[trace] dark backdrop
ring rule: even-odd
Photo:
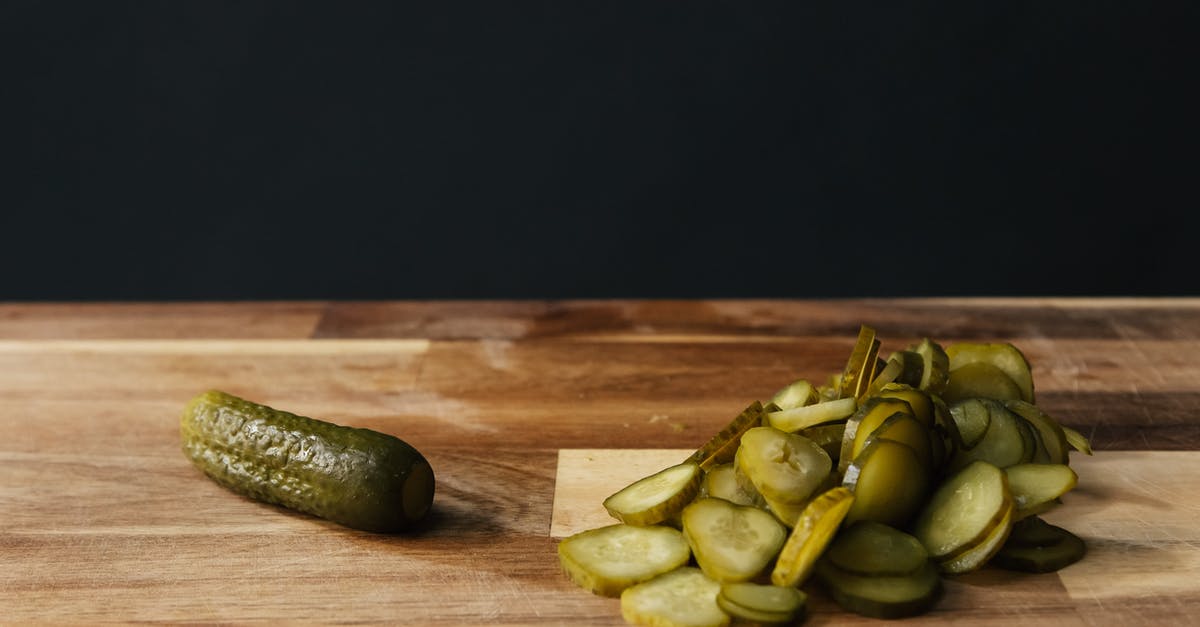
[[[1200,294],[1197,262],[1197,4],[1193,2],[793,2],[779,3],[219,2],[7,2],[0,4],[2,152],[0,299],[850,296],[945,294]]]

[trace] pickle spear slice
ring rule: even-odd
[[[628,623],[656,627],[723,627],[729,624],[731,618],[721,610],[716,601],[721,585],[694,567],[683,567],[626,589],[621,595],[621,606],[622,616]]]
[[[835,487],[814,498],[800,515],[778,557],[771,575],[771,582],[776,586],[797,587],[806,581],[816,563],[834,536],[854,501],[854,494],[846,487]]]
[[[711,466],[732,461],[742,434],[749,429],[760,425],[764,409],[760,401],[754,401],[725,427],[711,438],[687,460],[698,464],[702,469],[706,470]]]
[[[707,498],[697,500],[684,509],[682,517],[683,534],[691,547],[697,563],[706,575],[718,581],[727,582],[746,581],[760,574],[778,553],[786,538],[786,528],[771,515],[757,508],[738,506],[722,499]]]
[[[855,398],[849,397],[767,413],[766,418],[769,425],[782,431],[789,432],[795,432],[813,426],[845,419],[854,413],[856,408]]]
[[[557,547],[561,564],[566,573],[577,585],[594,593],[605,596],[616,596],[627,587],[683,566],[690,560],[690,548],[681,533],[672,528],[659,526],[640,527],[618,524],[578,533],[563,540]]]
[[[695,497],[699,490],[702,478],[699,468],[696,463],[686,462],[668,468],[633,483],[605,499],[603,505],[610,515],[628,525],[649,525],[663,522],[676,514]]]
[[[861,325],[857,339],[840,381],[840,397],[860,397],[870,383],[870,378],[873,373],[880,343],[876,339],[876,332],[872,327]]]
[[[982,461],[975,461],[941,484],[918,516],[912,533],[926,548],[935,560],[944,561],[983,543],[1000,522],[1012,511],[1013,503],[1004,472],[992,464]]]

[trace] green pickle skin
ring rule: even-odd
[[[396,437],[366,429],[341,426],[267,407],[218,391],[209,391],[188,402],[181,419],[182,450],[194,465],[219,484],[247,497],[311,514],[351,528],[380,533],[393,533],[405,530],[424,517],[433,502],[434,476],[428,461],[413,447]]]

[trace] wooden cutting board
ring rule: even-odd
[[[621,624],[617,602],[576,589],[560,572],[554,547],[563,533],[607,520],[594,509],[635,467],[611,457],[630,449],[656,449],[633,457],[655,468],[668,456],[697,446],[748,403],[799,377],[820,380],[844,364],[860,322],[876,326],[887,353],[926,335],[947,342],[967,339],[1014,341],[1033,361],[1041,407],[1090,436],[1099,451],[1094,458],[1077,458],[1082,485],[1050,518],[1081,533],[1093,551],[1085,561],[1059,574],[1031,576],[988,570],[953,580],[941,605],[918,623],[1069,624],[1182,624],[1200,615],[1195,526],[1200,417],[1200,299],[940,299],[839,301],[665,301],[113,304],[0,304],[0,622],[381,622],[423,624]],[[438,492],[428,526],[393,538],[358,532],[232,495],[194,470],[179,451],[178,415],[189,397],[214,387],[290,411],[395,434],[423,451],[436,469]],[[848,615],[815,594],[810,624],[873,622]]]

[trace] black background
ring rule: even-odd
[[[7,1],[0,5],[1,69],[0,300],[85,299],[841,296],[1027,294],[1198,294],[1197,93],[1197,4],[1181,2],[712,3],[68,2]]]

